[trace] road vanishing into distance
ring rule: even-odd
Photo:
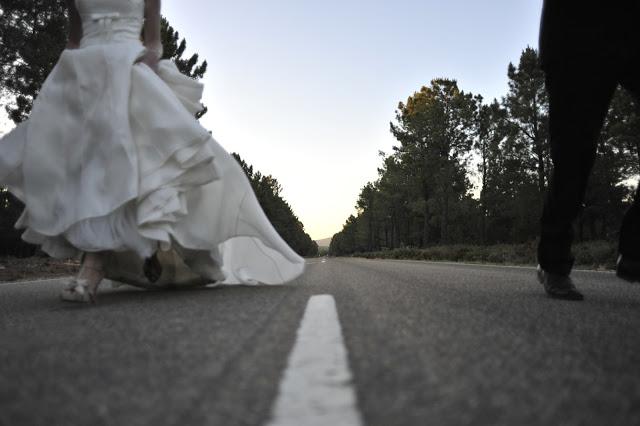
[[[62,284],[58,280],[0,284],[0,425],[298,425],[361,425],[382,426],[429,425],[640,425],[640,287],[621,282],[610,272],[574,272],[575,281],[587,298],[582,302],[555,301],[545,296],[532,268],[485,266],[439,263],[332,258],[309,260],[306,274],[290,285],[270,287],[229,286],[176,291],[145,291],[127,287],[101,289],[96,306],[70,304],[57,300]]]

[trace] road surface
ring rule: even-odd
[[[293,284],[275,287],[219,287],[177,291],[150,292],[127,287],[101,289],[97,306],[75,305],[58,301],[59,281],[0,284],[0,425],[307,425],[324,424],[386,426],[417,425],[640,425],[640,286],[628,285],[607,272],[576,272],[573,277],[587,298],[582,303],[547,299],[531,268],[481,266],[405,261],[378,261],[359,259],[310,260],[307,273]]]

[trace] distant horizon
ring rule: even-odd
[[[313,240],[321,247],[328,247],[330,242],[331,241],[333,236],[329,236],[329,237],[318,239]]]

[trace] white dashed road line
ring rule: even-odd
[[[352,375],[348,365],[347,355],[334,299],[332,295],[316,295],[309,299],[303,318],[297,333],[297,338],[288,360],[288,364],[280,384],[279,391],[268,426],[361,426],[363,422],[357,407],[356,395],[352,383]]]

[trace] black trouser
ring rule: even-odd
[[[538,260],[544,270],[565,275],[570,273],[574,260],[570,250],[573,237],[573,223],[581,209],[589,176],[596,157],[598,139],[611,99],[618,84],[626,88],[640,106],[640,60],[619,61],[619,66],[604,61],[576,64],[561,64],[546,67],[546,83],[549,96],[549,122],[551,153],[554,166],[552,178],[545,202],[541,223],[541,237],[538,249]],[[640,189],[632,206],[625,215],[620,233],[619,253],[631,258],[640,259]]]

